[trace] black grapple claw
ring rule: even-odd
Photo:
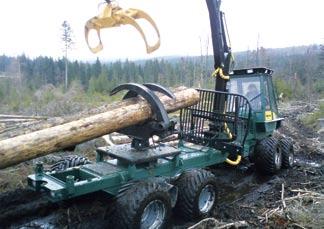
[[[142,97],[150,104],[153,114],[153,118],[149,120],[142,124],[137,124],[123,129],[118,131],[119,132],[127,135],[133,138],[132,147],[139,149],[143,149],[149,147],[149,138],[155,135],[162,137],[164,137],[171,133],[174,129],[175,123],[170,121],[167,113],[162,103],[159,98],[154,92],[155,91],[159,92],[175,100],[174,94],[169,90],[157,84],[153,84],[149,83],[143,85],[135,83],[126,83],[118,86],[111,91],[110,95],[113,95],[123,90],[129,90],[123,98],[124,99],[132,98],[138,96]]]

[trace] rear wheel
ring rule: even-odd
[[[119,196],[116,202],[116,209],[113,218],[112,223],[115,228],[139,228],[144,229],[167,228],[169,224],[170,217],[172,205],[171,204],[171,199],[168,191],[166,187],[158,182],[150,181],[140,182],[135,184]]]
[[[282,151],[277,139],[273,137],[269,137],[262,140],[256,145],[255,154],[255,162],[257,170],[262,174],[271,175],[275,174],[281,168],[282,164]]]
[[[292,141],[290,139],[283,137],[279,140],[279,143],[282,150],[282,168],[289,168],[293,167],[294,163],[294,149]]]
[[[184,172],[179,178],[177,182],[178,192],[178,198],[176,206],[176,212],[180,215],[186,219],[190,219],[201,218],[208,216],[212,212],[216,205],[217,201],[217,186],[215,176],[211,173],[205,170],[199,169]]]

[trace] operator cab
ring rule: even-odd
[[[270,121],[276,119],[278,112],[275,93],[271,78],[273,71],[269,69],[265,68],[255,68],[251,69],[246,69],[234,70],[230,75],[230,79],[228,87],[230,93],[239,94],[245,96],[251,104],[252,111],[256,114],[258,120],[266,121]]]

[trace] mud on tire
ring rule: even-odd
[[[152,228],[168,228],[170,219],[172,205],[171,204],[171,198],[168,191],[167,187],[160,183],[152,181],[142,181],[134,184],[124,192],[118,195],[117,199],[115,203],[115,211],[112,216],[111,223],[112,228],[128,228],[126,229],[137,228],[145,229]]]
[[[177,203],[175,208],[175,212],[184,218],[189,220],[206,217],[212,212],[215,207],[217,203],[217,185],[215,177],[212,173],[202,169],[195,169],[184,172],[179,178],[176,183],[178,190],[178,196]]]
[[[294,163],[294,151],[293,142],[289,139],[285,137],[283,137],[279,139],[279,144],[282,150],[282,168],[289,168],[293,167]]]
[[[276,173],[281,168],[282,164],[282,151],[277,139],[273,137],[267,137],[258,142],[255,149],[255,163],[257,171],[263,174],[268,175],[272,175]]]

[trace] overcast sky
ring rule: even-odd
[[[138,8],[148,12],[156,22],[160,30],[161,36],[161,48],[152,54],[146,54],[144,43],[139,33],[132,26],[127,26],[111,29],[102,30],[102,38],[105,49],[98,54],[92,54],[88,49],[84,39],[84,25],[87,20],[99,13],[99,3],[104,1],[94,0],[0,0],[0,23],[1,27],[0,44],[0,54],[13,55],[19,55],[23,53],[30,57],[35,57],[41,55],[46,56],[59,57],[63,55],[61,37],[61,24],[65,19],[69,22],[74,32],[74,40],[76,44],[70,54],[71,59],[77,59],[90,60],[98,57],[105,60],[122,59],[147,58],[161,56],[177,55],[188,56],[186,55],[212,54],[208,13],[205,0],[119,0],[119,5],[124,8]],[[324,0],[222,0],[222,10],[225,12],[233,51],[239,51],[256,48],[259,36],[259,45],[268,48],[282,47],[320,43],[324,43]],[[148,26],[144,24],[150,42],[156,38]]]

